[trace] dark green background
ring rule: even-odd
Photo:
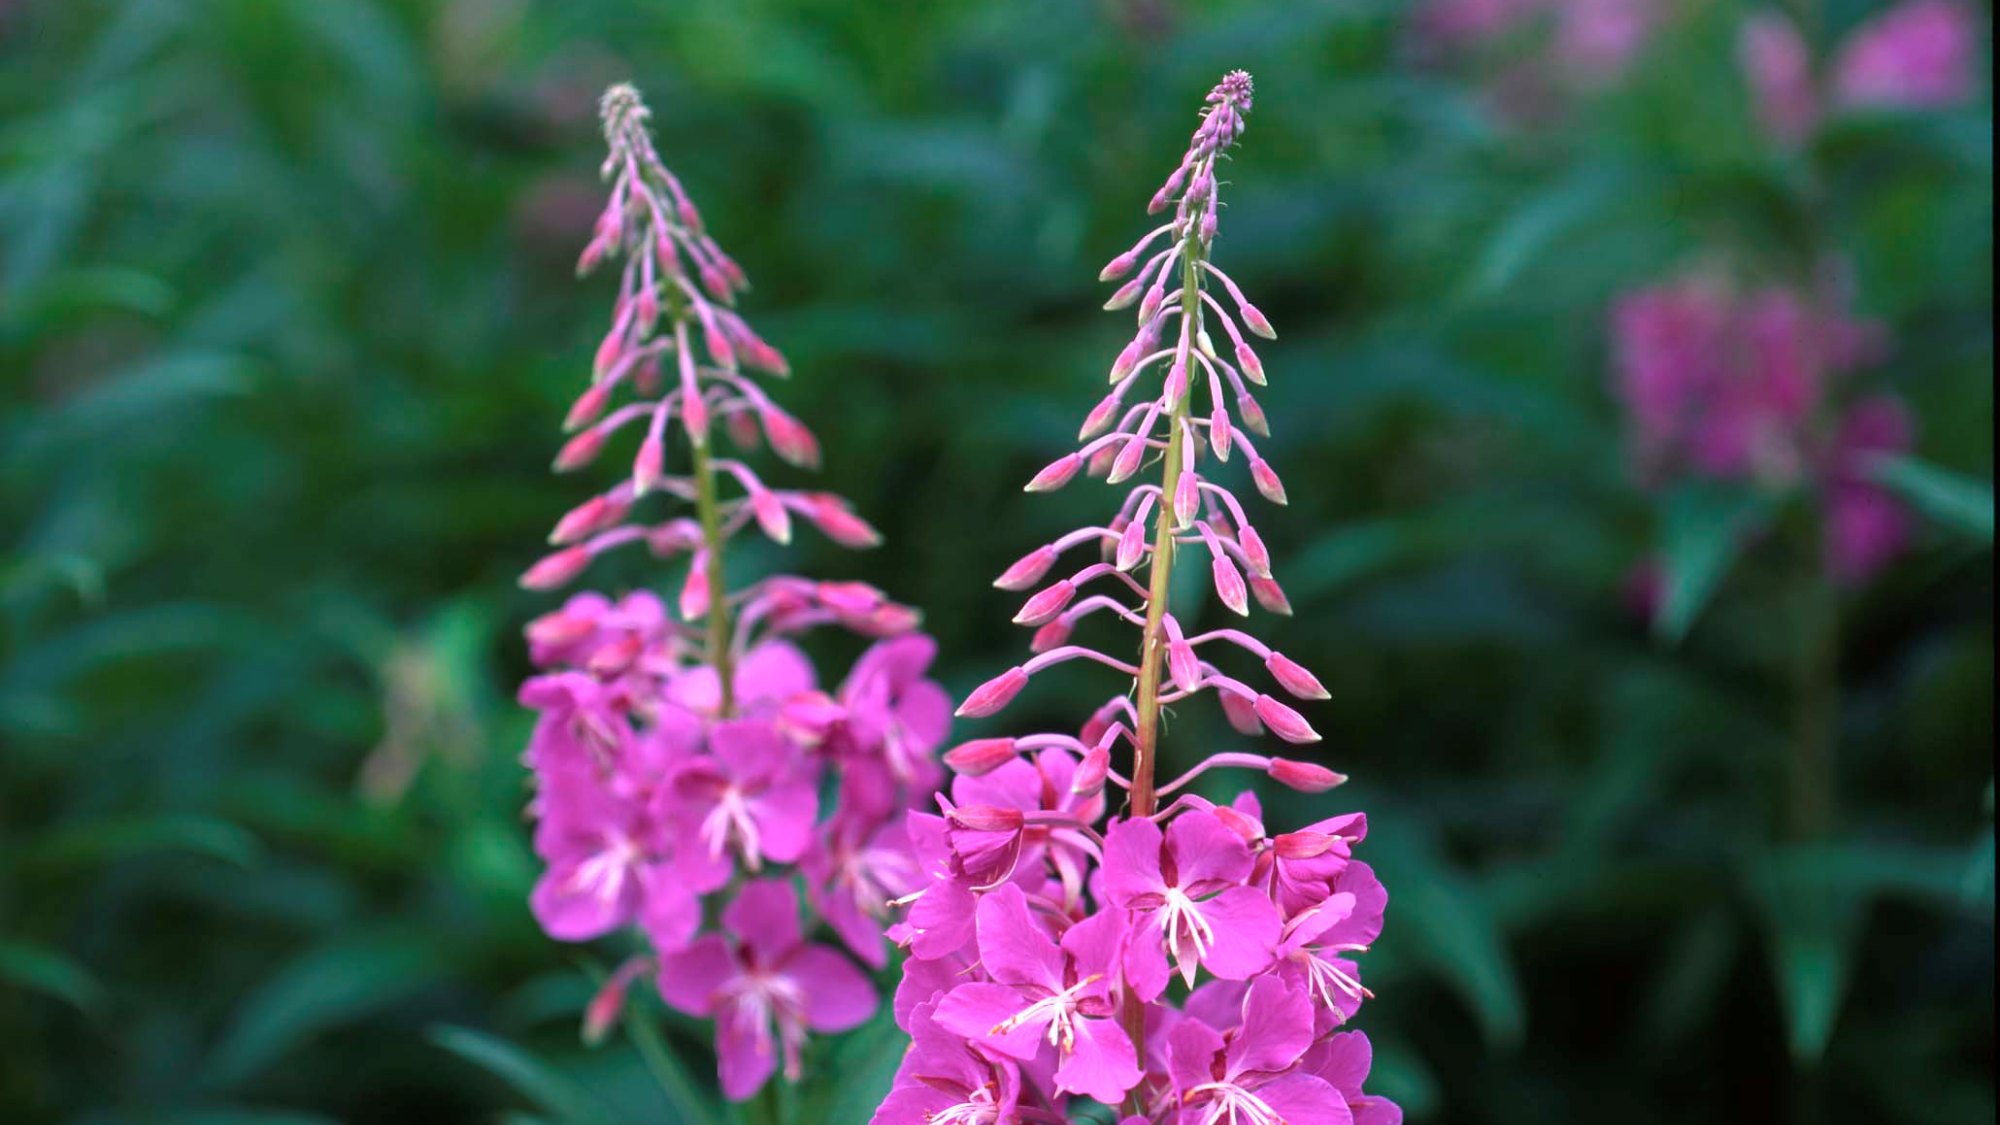
[[[1414,66],[1404,7],[1381,0],[1258,3],[383,0],[0,1],[0,742],[0,1119],[230,1123],[672,1117],[626,1041],[577,1044],[589,957],[541,938],[527,912],[519,626],[554,603],[513,583],[585,482],[545,472],[609,306],[611,281],[571,276],[597,201],[595,92],[628,77],[649,93],[662,149],[756,284],[744,311],[795,363],[779,399],[820,431],[832,486],[884,529],[887,547],[853,556],[806,534],[787,566],[872,581],[927,611],[948,685],[962,693],[1023,651],[993,574],[1109,502],[1096,484],[1029,498],[1017,486],[1067,446],[1130,322],[1098,310],[1097,268],[1147,227],[1143,209],[1224,68],[1253,70],[1258,104],[1234,166],[1219,256],[1273,320],[1270,449],[1293,500],[1261,520],[1299,615],[1256,627],[1330,684],[1322,757],[1357,780],[1316,804],[1278,799],[1276,820],[1360,806],[1393,903],[1363,1024],[1379,1040],[1379,1084],[1422,1122],[1982,1121],[1993,1114],[1992,589],[1987,541],[1931,522],[1910,557],[1840,606],[1837,832],[1812,845],[1780,842],[1793,706],[1789,609],[1812,569],[1784,523],[1734,567],[1683,645],[1655,643],[1620,594],[1626,571],[1660,541],[1659,507],[1626,472],[1603,329],[1609,299],[1699,258],[1780,270],[1818,236],[1854,262],[1861,311],[1888,320],[1899,346],[1863,384],[1895,387],[1921,416],[1920,456],[1980,483],[1992,479],[1991,85],[1968,110],[1837,124],[1806,157],[1828,189],[1814,222],[1798,205],[1802,169],[1761,142],[1732,62],[1740,3],[1686,3],[1622,84],[1531,127],[1494,119],[1473,66]],[[844,1122],[885,1082],[897,1042],[878,1028],[813,1058],[849,1083]],[[1083,672],[1038,682],[1004,721],[1072,723],[1113,681]],[[1170,733],[1183,762],[1234,740],[1216,715],[1190,707]],[[699,1028],[663,1026],[695,1073],[709,1066]],[[605,584],[660,580],[633,558],[595,572]],[[1836,33],[1875,10],[1866,0],[1828,0]]]

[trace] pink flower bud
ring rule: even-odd
[[[1192,692],[1199,686],[1199,666],[1196,652],[1182,637],[1172,636],[1166,645],[1166,663],[1171,680],[1181,691]]]
[[[740,450],[753,451],[759,448],[761,437],[760,429],[755,418],[742,412],[734,412],[724,416],[725,429],[731,440]]]
[[[1083,463],[1080,454],[1073,452],[1063,456],[1042,469],[1024,487],[1024,491],[1033,492],[1053,491],[1062,487],[1072,479]]]
[[[1274,579],[1253,577],[1249,581],[1250,591],[1260,606],[1269,612],[1285,616],[1291,616],[1293,611],[1288,599],[1280,586]]]
[[[1103,308],[1108,311],[1116,311],[1130,306],[1138,299],[1142,291],[1143,279],[1135,277],[1124,283],[1105,301]]]
[[[1245,376],[1257,385],[1266,385],[1266,380],[1261,360],[1246,342],[1238,342],[1235,347],[1235,356],[1239,367]]]
[[[1241,302],[1237,308],[1245,326],[1256,335],[1268,339],[1276,339],[1276,333],[1269,321],[1255,306],[1247,302]]]
[[[1139,252],[1136,248],[1120,254],[1112,259],[1101,271],[1099,277],[1099,282],[1108,282],[1123,276],[1135,267],[1139,260]]]
[[[557,611],[542,616],[530,622],[524,631],[527,639],[533,647],[560,648],[575,644],[589,637],[597,631],[598,623],[595,617],[588,614]]]
[[[760,528],[767,537],[779,544],[789,544],[792,535],[790,517],[780,498],[770,490],[758,489],[750,493],[749,500],[753,515]]]
[[[1261,458],[1253,458],[1249,466],[1253,480],[1259,492],[1272,502],[1283,505],[1288,503],[1286,492],[1281,480],[1272,468]]]
[[[1219,598],[1228,609],[1241,616],[1248,616],[1248,597],[1243,577],[1237,567],[1226,556],[1218,555],[1213,559],[1212,570],[1214,585]]]
[[[1069,618],[1059,615],[1036,630],[1031,639],[1030,648],[1033,653],[1039,654],[1050,651],[1068,642],[1074,630],[1074,624]]]
[[[853,549],[866,549],[881,545],[881,536],[873,526],[851,511],[844,500],[830,493],[814,493],[804,497],[809,505],[807,516],[817,528],[839,545]]]
[[[1130,571],[1143,560],[1146,550],[1146,527],[1143,521],[1133,520],[1128,523],[1119,536],[1114,557],[1114,564],[1120,571]]]
[[[1149,322],[1157,315],[1165,297],[1164,284],[1156,282],[1146,290],[1140,305],[1137,316],[1138,321],[1142,326]]]
[[[1198,238],[1205,245],[1213,243],[1218,227],[1218,217],[1214,210],[1210,209],[1202,215],[1198,225]]]
[[[608,405],[615,385],[607,381],[600,381],[594,383],[576,399],[564,421],[564,431],[574,431],[595,421],[601,416]]]
[[[635,458],[633,469],[633,480],[635,493],[641,495],[660,484],[663,478],[665,451],[663,434],[655,427],[645,435]]]
[[[1052,546],[1044,545],[1028,553],[1005,570],[993,583],[996,588],[1011,591],[1020,591],[1028,589],[1041,580],[1060,556]]]
[[[1212,409],[1208,435],[1218,461],[1228,462],[1233,442],[1233,436],[1230,418],[1226,408],[1221,399],[1217,396]]]
[[[1045,588],[1031,597],[1013,619],[1014,623],[1027,626],[1039,626],[1056,617],[1070,603],[1076,592],[1076,587],[1066,578]]]
[[[1135,434],[1124,442],[1119,448],[1107,478],[1107,483],[1114,484],[1120,483],[1134,475],[1142,465],[1147,446],[1145,439],[1141,435]]]
[[[628,987],[638,968],[643,968],[646,962],[637,959],[610,975],[586,1007],[581,1034],[586,1045],[594,1047],[601,1043],[621,1017]]]
[[[1258,402],[1246,392],[1236,396],[1236,411],[1244,426],[1252,432],[1262,436],[1268,437],[1270,433],[1268,419]]]
[[[989,716],[1004,708],[1027,684],[1030,676],[1019,666],[1015,666],[976,688],[956,709],[955,716],[963,718],[975,718]]]
[[[1330,694],[1316,677],[1307,669],[1274,650],[1266,659],[1265,668],[1286,691],[1301,699],[1330,699]]]
[[[1333,849],[1340,841],[1340,837],[1332,834],[1310,830],[1299,830],[1279,835],[1273,839],[1273,851],[1281,858],[1289,860],[1303,860],[1316,858]]]
[[[1286,704],[1266,694],[1258,694],[1253,707],[1258,717],[1281,739],[1294,744],[1316,742],[1321,738],[1307,722],[1301,714]]]
[[[1071,792],[1077,796],[1092,797],[1102,791],[1108,776],[1110,764],[1110,752],[1107,746],[1100,744],[1087,750],[1072,776]]]
[[[758,417],[770,446],[783,459],[796,467],[818,468],[821,458],[820,446],[811,431],[796,418],[773,407],[759,411]]]
[[[1172,504],[1176,526],[1180,528],[1190,527],[1199,512],[1199,476],[1191,471],[1183,471],[1177,480],[1172,500]]]
[[[1177,408],[1181,400],[1186,397],[1189,388],[1188,369],[1184,354],[1177,354],[1170,366],[1164,389],[1164,406],[1167,411],[1172,412]]]
[[[662,361],[658,352],[647,355],[634,369],[633,384],[635,392],[642,397],[650,397],[658,394],[662,384]]]
[[[1145,334],[1141,333],[1126,345],[1116,358],[1109,375],[1109,381],[1114,384],[1120,382],[1136,368],[1140,360],[1144,358],[1149,341],[1145,339]]]
[[[593,369],[595,377],[601,379],[616,365],[626,348],[626,341],[621,329],[615,328],[602,339],[594,358]]]
[[[1237,530],[1237,540],[1244,553],[1245,560],[1254,576],[1267,578],[1272,576],[1271,556],[1268,549],[1256,531],[1249,524],[1245,524]]]
[[[711,596],[707,575],[705,550],[698,550],[692,555],[688,573],[678,597],[678,608],[683,620],[691,621],[704,618],[709,611]]]
[[[1025,825],[1025,816],[1021,809],[1009,807],[988,805],[968,805],[956,808],[947,814],[947,819],[954,827],[977,832],[1019,832]]]
[[[1267,772],[1268,776],[1294,790],[1309,793],[1325,792],[1342,784],[1347,780],[1346,776],[1317,764],[1281,758],[1273,758]]]
[[[553,464],[554,471],[567,472],[589,465],[599,455],[607,443],[608,433],[594,428],[582,431],[566,442],[559,452]]]
[[[959,774],[969,776],[982,776],[1014,760],[1017,755],[1015,740],[1009,736],[971,740],[961,744],[943,755],[944,763]]]
[[[1098,403],[1086,417],[1079,432],[1078,441],[1085,441],[1099,434],[1111,424],[1122,401],[1122,395],[1115,391]]]
[[[1224,805],[1215,805],[1210,811],[1222,824],[1246,842],[1254,845],[1263,839],[1263,825],[1253,817],[1235,808]]]
[[[530,590],[550,590],[566,584],[578,576],[587,566],[592,556],[587,548],[579,545],[565,548],[544,557],[532,566],[520,579],[520,585]]]
[[[682,410],[684,425],[692,441],[701,446],[707,444],[710,413],[709,406],[697,390],[682,396]]]
[[[1237,732],[1249,736],[1263,734],[1264,726],[1253,703],[1232,692],[1218,692],[1218,699],[1226,719]]]
[[[629,506],[615,503],[607,495],[600,494],[592,497],[573,508],[560,519],[549,537],[550,544],[560,546],[576,543],[586,537],[617,523],[629,511]]]
[[[586,668],[592,675],[606,679],[614,678],[626,672],[644,648],[644,639],[636,631],[620,636],[593,652],[586,663]]]

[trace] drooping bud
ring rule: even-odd
[[[1218,554],[1213,558],[1212,569],[1213,581],[1218,597],[1226,607],[1240,616],[1248,616],[1248,597],[1244,580],[1238,568],[1224,555]]]
[[[1268,548],[1253,527],[1245,523],[1237,529],[1237,540],[1244,553],[1246,563],[1254,576],[1267,578],[1272,576],[1272,561]]]
[[[1247,343],[1239,341],[1235,346],[1235,356],[1239,368],[1246,377],[1258,385],[1265,385],[1267,381],[1260,359]]]
[[[1250,473],[1258,491],[1270,501],[1281,505],[1288,504],[1286,492],[1281,480],[1268,463],[1261,458],[1254,458],[1249,462]]]
[[[980,685],[961,703],[954,713],[957,717],[974,718],[989,716],[1004,708],[1027,684],[1029,676],[1021,666],[1014,666],[996,677]]]
[[[789,544],[792,535],[790,517],[781,499],[775,493],[759,487],[750,492],[749,501],[754,519],[767,537],[779,544]]]
[[[1009,591],[1022,591],[1036,585],[1059,558],[1058,552],[1050,545],[1044,545],[1030,552],[1014,563],[992,583],[996,588]]]
[[[608,432],[593,427],[578,433],[567,441],[558,453],[553,463],[553,470],[559,472],[568,472],[588,465],[600,454],[607,443]]]
[[[1257,335],[1266,339],[1276,340],[1276,333],[1269,321],[1255,306],[1246,301],[1239,303],[1238,310],[1244,325]]]
[[[1116,311],[1131,306],[1139,297],[1142,291],[1144,278],[1135,277],[1124,283],[1104,303],[1103,308],[1108,311]]]
[[[566,432],[574,431],[595,421],[602,416],[609,403],[615,384],[610,381],[597,381],[586,389],[574,402],[565,419],[563,427]]]
[[[1274,650],[1265,660],[1265,668],[1283,688],[1296,697],[1303,699],[1330,699],[1330,694],[1318,679],[1307,669]]]
[[[1298,744],[1320,741],[1320,737],[1300,713],[1286,704],[1266,694],[1258,694],[1254,704],[1255,713],[1271,731],[1287,742]]]
[[[1083,463],[1079,453],[1072,452],[1063,456],[1042,469],[1024,486],[1024,491],[1031,492],[1053,491],[1066,485],[1075,475]]]
[[[704,618],[708,613],[712,598],[707,572],[707,550],[696,550],[691,557],[689,569],[678,598],[678,608],[683,620],[692,621]]]
[[[1181,529],[1189,528],[1199,513],[1199,475],[1190,470],[1184,470],[1177,479],[1172,504],[1176,526]]]
[[[1120,445],[1107,478],[1107,484],[1118,484],[1134,475],[1142,465],[1147,446],[1145,438],[1140,434],[1135,434]]]
[[[1144,521],[1135,519],[1129,522],[1119,536],[1113,563],[1120,571],[1130,571],[1142,561],[1146,552],[1146,527]]]
[[[1274,579],[1253,577],[1248,582],[1253,597],[1266,611],[1285,616],[1291,616],[1293,611],[1288,599],[1280,585]]]
[[[959,774],[969,776],[982,776],[1014,760],[1018,756],[1015,741],[1012,737],[997,737],[972,740],[961,744],[943,755],[944,763]]]
[[[1014,624],[1029,626],[1039,626],[1058,616],[1074,597],[1077,588],[1069,579],[1063,579],[1045,588],[1031,597],[1013,619]]]
[[[1030,646],[1031,651],[1037,654],[1045,653],[1059,647],[1068,642],[1074,630],[1074,622],[1066,615],[1059,615],[1036,630],[1031,639]]]
[[[1110,748],[1101,742],[1086,751],[1073,774],[1070,787],[1073,794],[1087,798],[1094,796],[1103,790],[1110,769]]]
[[[1281,758],[1273,758],[1267,770],[1268,777],[1295,790],[1308,793],[1325,792],[1342,784],[1347,780],[1346,776],[1318,764]]]
[[[568,547],[543,557],[521,576],[519,582],[522,587],[533,590],[549,590],[565,585],[576,578],[588,565],[592,556],[587,547],[579,545]]]
[[[1227,720],[1238,733],[1248,736],[1260,735],[1265,730],[1252,701],[1227,691],[1217,693],[1217,698]]]
[[[820,465],[821,455],[819,444],[810,430],[795,417],[774,407],[766,407],[758,411],[757,417],[772,448],[782,459],[795,466],[806,468],[816,468]]]

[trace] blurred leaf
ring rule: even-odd
[[[13,941],[0,941],[0,980],[63,1000],[87,1015],[96,1015],[101,1009],[106,991],[88,969],[65,955],[41,946]]]
[[[1656,635],[1675,643],[1684,637],[1746,545],[1753,529],[1769,514],[1773,498],[1761,492],[1690,482],[1675,488],[1665,499],[1661,549],[1664,588],[1655,627]]]
[[[653,1009],[634,1003],[628,1003],[623,1013],[622,1022],[651,1074],[679,1120],[690,1125],[718,1125],[722,1115],[703,1091],[704,1087],[693,1078],[676,1054],[667,1046],[652,1017]]]
[[[1665,1050],[1680,1042],[1710,1019],[1724,991],[1740,945],[1739,926],[1725,910],[1711,909],[1686,922],[1673,936],[1668,945],[1668,955],[1658,971],[1641,1014],[1640,1028],[1649,1049]]]
[[[555,1118],[569,1125],[611,1125],[607,1109],[587,1091],[542,1061],[513,1044],[489,1034],[458,1026],[438,1025],[427,1036],[433,1043],[493,1073]]]
[[[1519,1043],[1526,1023],[1526,1008],[1517,973],[1490,906],[1478,888],[1448,866],[1421,832],[1396,817],[1372,817],[1368,854],[1395,895],[1396,938],[1428,963],[1432,971],[1451,984],[1477,1017],[1490,1045],[1509,1048]]]
[[[98,866],[156,852],[181,851],[202,855],[246,869],[260,862],[264,851],[258,837],[233,823],[205,817],[169,815],[93,821],[64,826],[21,848],[16,858],[23,866],[56,870]]]
[[[1367,1092],[1394,1101],[1410,1119],[1427,1120],[1437,1113],[1442,1094],[1436,1074],[1415,1051],[1402,1041],[1379,1036],[1373,1039],[1373,1064],[1366,1083]]]
[[[1540,256],[1546,253],[1566,232],[1629,198],[1636,180],[1621,167],[1584,164],[1578,174],[1537,195],[1502,223],[1470,272],[1466,295],[1480,299],[1505,291]]]
[[[1872,466],[1871,475],[1898,492],[1934,520],[1960,533],[1990,546],[1994,537],[1995,499],[1991,483],[1978,481],[1949,471],[1913,457],[1883,457]]]
[[[909,1045],[909,1037],[896,1025],[892,1008],[886,1003],[869,1023],[834,1042],[824,1061],[830,1072],[841,1076],[840,1082],[826,1087],[832,1096],[814,1107],[816,1120],[867,1122],[889,1091]]]
[[[437,945],[412,938],[379,935],[342,938],[297,957],[278,971],[242,1002],[208,1062],[211,1080],[225,1086],[241,1082],[318,1033],[351,1022],[397,1004],[440,980],[446,963]]]
[[[1868,893],[1810,853],[1777,853],[1753,866],[1748,885],[1764,919],[1770,955],[1786,1017],[1789,1044],[1794,1057],[1808,1064],[1819,1061],[1833,1032],[1851,972]]]

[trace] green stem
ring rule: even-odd
[[[1148,606],[1141,639],[1132,771],[1129,795],[1130,817],[1150,817],[1157,809],[1155,777],[1160,726],[1160,690],[1164,668],[1164,619],[1169,602],[1171,574],[1175,556],[1173,499],[1184,469],[1180,431],[1189,417],[1194,375],[1189,371],[1189,386],[1170,413],[1160,499],[1149,572]],[[1182,354],[1194,346],[1201,319],[1198,222],[1191,217],[1182,249]],[[1144,1005],[1127,989],[1121,1014],[1122,1025],[1135,1049],[1140,1066],[1144,1067]],[[1137,1090],[1128,1099],[1127,1112],[1139,1113]]]
[[[702,557],[709,597],[706,618],[706,659],[719,678],[719,715],[728,718],[734,711],[733,665],[724,573],[725,538],[722,532],[720,509],[712,460],[706,438],[697,436],[689,429],[697,513],[703,540]],[[674,317],[675,345],[684,355],[691,346],[685,311],[676,302],[670,311]]]
[[[1831,829],[1835,814],[1835,739],[1838,726],[1838,626],[1836,598],[1825,576],[1816,543],[1810,533],[1801,553],[1806,561],[1801,586],[1795,598],[1793,629],[1794,653],[1794,735],[1788,791],[1788,834],[1795,840],[1822,839]]]

